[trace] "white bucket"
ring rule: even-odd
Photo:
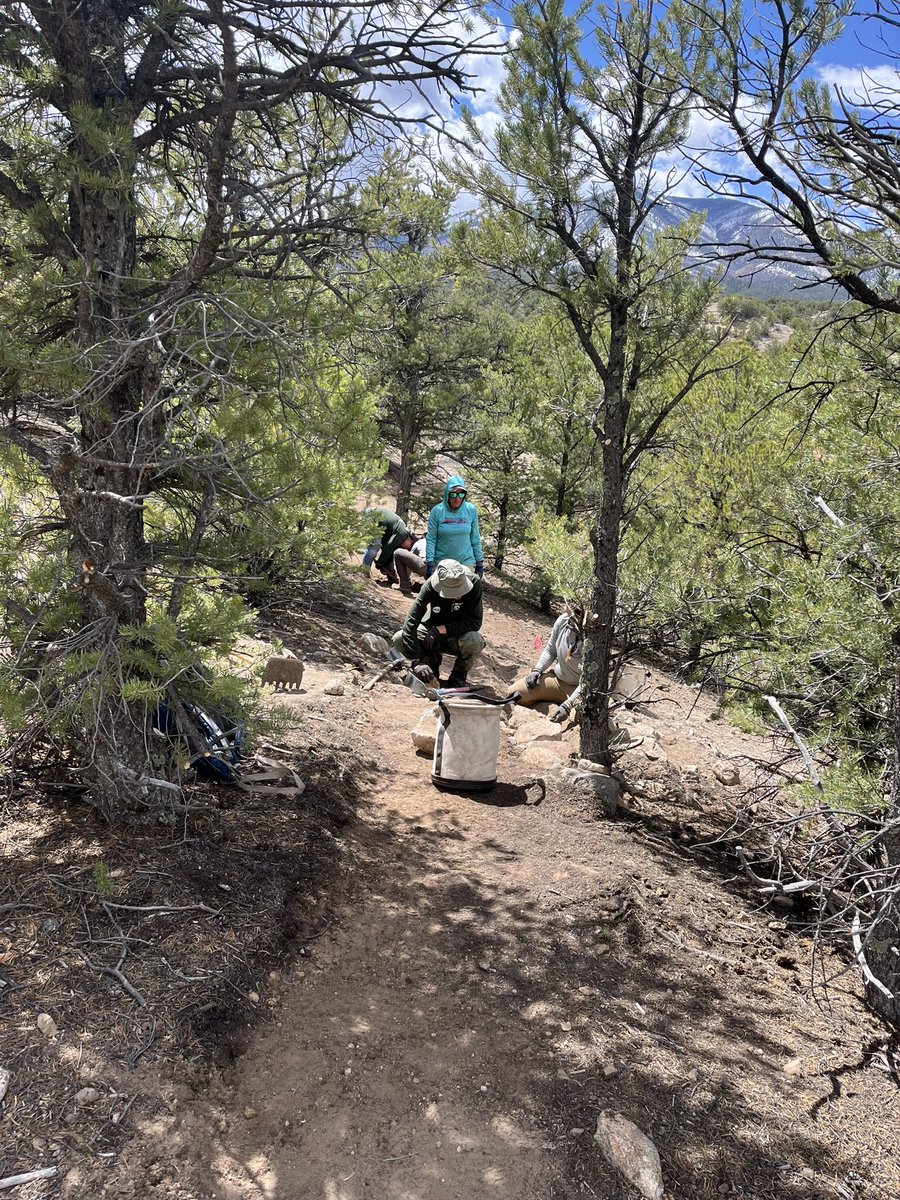
[[[433,760],[432,782],[438,787],[461,790],[484,791],[492,789],[496,785],[497,762],[501,731],[501,706],[485,703],[473,697],[448,698],[440,700]]]

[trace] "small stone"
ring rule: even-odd
[[[732,786],[737,785],[740,781],[740,772],[737,766],[733,763],[722,763],[716,764],[714,768],[714,774],[717,780],[726,786]]]
[[[335,677],[326,682],[323,690],[325,695],[334,696],[342,696],[345,690],[345,686],[342,679]]]
[[[585,1131],[583,1127],[574,1127],[569,1130],[569,1137],[577,1137],[583,1135]]]
[[[583,772],[592,772],[600,775],[609,776],[609,769],[602,765],[587,759],[578,758],[575,765],[578,771]]]
[[[243,1114],[245,1119],[250,1120],[255,1119],[258,1115],[256,1110],[252,1106],[248,1105],[243,1109]]]
[[[699,1078],[699,1073],[697,1068],[692,1068],[688,1073],[686,1077],[688,1081],[693,1082],[697,1082]]]
[[[420,1081],[419,1077],[415,1076],[414,1076],[412,1080],[412,1081],[414,1085],[419,1085]]]
[[[803,1072],[803,1064],[802,1059],[796,1057],[788,1060],[785,1064],[783,1069],[785,1074],[791,1077],[799,1077]]]
[[[352,1073],[352,1068],[346,1067],[343,1072],[344,1076],[350,1076]],[[413,1082],[418,1082],[418,1080],[414,1079]]]
[[[727,1182],[723,1182],[717,1187],[718,1194],[723,1195],[730,1193],[730,1186]]]
[[[37,1016],[36,1022],[38,1030],[45,1036],[50,1037],[57,1033],[58,1028],[56,1023],[52,1016],[46,1013],[42,1013]]]
[[[612,1078],[618,1075],[618,1069],[612,1064],[605,1064],[602,1070],[602,1072],[605,1078]]]
[[[92,1087],[84,1087],[77,1092],[74,1097],[74,1103],[79,1106],[87,1106],[97,1102],[101,1097],[101,1093],[96,1089]]]
[[[609,952],[610,948],[608,944],[604,943],[598,943],[594,948],[596,955],[604,955]]]
[[[42,923],[43,930],[47,932],[56,932],[59,928],[59,921],[56,919],[51,917],[45,919]]]
[[[668,762],[666,755],[657,742],[652,742],[644,746],[644,755],[649,760],[663,762]]]
[[[384,638],[370,632],[361,635],[358,641],[359,645],[374,657],[380,660],[387,660],[390,653],[390,647],[388,641]]]
[[[488,1089],[487,1085],[481,1085],[480,1087],[480,1091],[482,1094],[487,1093]]]
[[[602,1112],[598,1120],[594,1139],[607,1160],[648,1200],[662,1200],[664,1191],[659,1153],[650,1138],[629,1120],[620,1114]]]
[[[250,991],[248,994],[248,998],[251,1002],[255,1004],[259,1003],[260,997],[258,993],[254,991]]]
[[[11,1079],[11,1073],[8,1069],[0,1067],[0,1102],[1,1104],[7,1093]]]

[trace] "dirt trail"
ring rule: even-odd
[[[335,845],[341,865],[331,895],[307,896],[313,937],[284,973],[272,972],[259,999],[268,1014],[231,1070],[204,1088],[184,1088],[169,1119],[144,1128],[128,1189],[120,1171],[108,1194],[248,1200],[538,1200],[635,1196],[599,1155],[591,1137],[601,1109],[625,1113],[652,1137],[662,1153],[668,1196],[764,1198],[900,1196],[897,1157],[884,1154],[897,1089],[889,1078],[868,1066],[859,1046],[881,1032],[862,1010],[850,979],[833,990],[829,1010],[813,1004],[801,946],[780,921],[679,845],[670,822],[663,837],[638,800],[625,820],[598,821],[582,802],[526,786],[536,771],[504,737],[498,791],[479,797],[437,792],[430,783],[430,762],[414,752],[409,736],[424,703],[391,683],[327,698],[322,687],[335,672],[332,661],[308,666],[305,695],[290,701],[306,716],[299,737],[360,751],[374,760],[365,799]],[[720,728],[688,689],[662,682],[655,719],[659,736],[691,775],[711,776],[715,751],[762,752],[746,735]],[[547,625],[493,600],[485,618],[490,655],[481,672],[498,684],[531,656],[531,639]],[[700,818],[697,792],[682,790],[685,828]],[[640,754],[640,771],[660,778],[660,763]],[[381,598],[396,616],[404,610],[398,595]],[[550,744],[561,757],[575,745],[567,742]]]
[[[59,1175],[14,1189],[20,1200],[543,1200],[634,1200],[636,1194],[601,1156],[592,1136],[601,1110],[624,1114],[653,1138],[662,1158],[667,1200],[900,1200],[900,1143],[895,1043],[862,1007],[855,970],[813,987],[809,933],[798,910],[762,908],[735,869],[727,833],[759,762],[772,758],[773,746],[724,724],[713,699],[654,670],[646,703],[620,719],[635,743],[620,763],[632,789],[615,819],[599,818],[588,800],[562,788],[556,767],[577,749],[577,733],[517,715],[503,734],[496,791],[478,796],[436,791],[409,734],[427,705],[393,682],[363,692],[357,636],[365,629],[395,629],[408,602],[371,584],[363,591],[304,588],[302,599],[275,598],[261,635],[304,649],[303,692],[280,697],[298,716],[283,750],[309,785],[300,799],[200,788],[181,829],[110,831],[81,805],[25,804],[0,834],[10,901],[0,935],[1,972],[15,981],[0,1039],[0,1065],[12,1068],[12,1087],[0,1111],[0,1176],[59,1163]],[[530,662],[550,622],[489,590],[486,602],[487,653],[474,677],[501,690]],[[145,1004],[81,960],[86,937],[95,955],[127,953],[128,979]],[[108,866],[111,892],[90,884],[97,861]],[[41,1011],[53,1014],[59,1030],[45,1036],[36,1023]],[[87,1085],[96,1098],[84,1107],[73,1097]],[[267,652],[263,641],[245,647],[252,659]],[[337,675],[344,694],[325,692]]]

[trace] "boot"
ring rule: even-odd
[[[465,687],[467,682],[468,666],[468,661],[461,656],[457,656],[455,660],[449,677],[446,684],[447,688],[458,688]]]

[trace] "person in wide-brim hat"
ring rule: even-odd
[[[439,680],[442,657],[446,652],[456,655],[447,684],[450,688],[466,685],[470,667],[483,651],[486,642],[480,632],[483,621],[482,581],[457,560],[445,559],[440,562],[424,584],[410,609],[402,628],[393,638],[394,647],[412,660],[414,666],[426,665]]]

